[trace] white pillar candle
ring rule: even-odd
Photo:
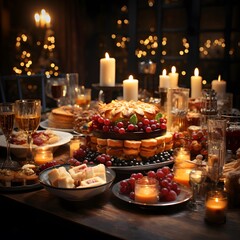
[[[218,95],[224,95],[226,92],[226,81],[222,80],[221,81],[221,77],[219,74],[218,80],[213,80],[212,83],[212,89],[215,90]]]
[[[176,73],[176,67],[174,66],[172,66],[171,71],[171,73],[169,73],[170,81],[170,88],[177,88],[178,86],[178,81],[179,75],[180,74]]]
[[[105,58],[100,59],[100,86],[115,86],[115,79],[116,63],[115,58],[110,58],[108,53],[106,53],[105,56]]]
[[[202,78],[203,77],[199,76],[199,72],[198,68],[195,68],[194,72],[194,76],[191,76],[191,98],[197,98],[201,97],[202,93]]]
[[[164,69],[162,73],[163,74],[159,76],[159,88],[170,88],[170,78],[167,74],[166,69]]]
[[[124,80],[123,83],[123,99],[127,101],[133,100],[136,101],[138,100],[138,81],[137,79],[133,79],[133,76],[131,75],[130,74],[129,79]]]

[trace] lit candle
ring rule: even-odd
[[[176,182],[187,187],[190,187],[189,181],[190,179],[189,180],[189,175],[192,170],[193,169],[187,168],[174,168],[174,178],[173,178],[175,182]]]
[[[36,27],[39,27],[40,23],[40,16],[37,12],[34,16],[36,24]]]
[[[123,83],[123,99],[127,101],[132,101],[130,100],[137,101],[138,99],[138,81],[137,79],[133,79],[133,76],[131,75],[130,74],[129,79],[124,80]]]
[[[202,78],[203,77],[199,76],[199,72],[198,68],[195,68],[194,72],[194,76],[191,76],[191,98],[197,98],[201,97],[202,93]]]
[[[115,86],[115,73],[116,63],[115,58],[110,58],[108,53],[105,53],[105,58],[100,59],[100,86]]]
[[[172,66],[171,71],[169,74],[170,80],[170,88],[177,88],[178,86],[178,81],[179,75],[180,74],[176,73],[176,67],[174,66]]]
[[[190,151],[186,148],[182,147],[180,148],[176,148],[174,154],[174,162],[177,163],[183,162],[189,160],[190,160]]]
[[[167,74],[167,72],[165,68],[162,73],[163,74],[159,76],[159,88],[170,88],[170,78]]]
[[[135,191],[134,189],[135,195],[135,201],[137,202],[144,203],[148,204],[157,203],[159,198],[159,183],[156,179],[150,178],[146,177],[136,180],[135,185]]]
[[[220,224],[225,223],[226,219],[226,211],[228,203],[226,193],[221,191],[211,191],[207,193],[207,195],[205,205],[205,220],[210,223]]]
[[[221,77],[219,74],[218,80],[213,80],[212,83],[212,89],[216,91],[215,92],[219,95],[224,95],[226,92],[226,81],[222,80],[221,81]]]
[[[37,148],[34,156],[34,160],[37,165],[40,165],[53,160],[53,155],[52,150],[51,148],[47,148],[43,147],[42,148],[38,147],[40,148]]]

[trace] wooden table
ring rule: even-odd
[[[187,209],[186,203],[182,203],[174,206],[160,207],[149,209],[144,208],[125,202],[120,199],[116,198],[110,190],[103,194],[85,202],[69,202],[53,196],[44,189],[40,188],[32,191],[24,192],[4,192],[0,193],[1,222],[1,231],[14,236],[24,235],[24,239],[33,239],[33,234],[36,237],[46,237],[47,230],[55,237],[62,239],[73,237],[80,239],[87,239],[91,238],[102,239],[139,239],[137,240],[159,239],[239,239],[240,233],[240,209],[229,209],[227,213],[227,220],[225,224],[218,226],[207,225],[204,221],[204,212],[192,212]],[[32,232],[26,236],[26,231]]]

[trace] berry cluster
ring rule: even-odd
[[[140,160],[134,158],[132,159],[125,160],[121,158],[111,156],[107,154],[96,152],[98,151],[93,151],[89,149],[82,145],[79,149],[75,150],[72,157],[82,163],[86,163],[90,164],[95,163],[95,164],[102,163],[106,165],[107,167],[114,166],[120,166],[118,167],[127,166],[138,166],[150,164],[154,164],[163,162],[173,160],[173,151],[171,150],[167,151],[157,154],[152,157]]]
[[[199,154],[203,155],[204,158],[206,158],[208,153],[207,150],[207,133],[202,130],[196,130],[196,131],[189,132],[191,131],[181,132],[175,132],[173,135],[173,144],[174,142],[173,148],[177,148],[180,147],[185,146],[189,148],[191,154],[191,158],[194,158]]]
[[[159,200],[160,202],[164,201],[168,202],[176,200],[178,195],[180,194],[181,190],[178,184],[173,180],[174,176],[174,175],[171,171],[171,170],[168,166],[164,166],[164,167],[157,169],[157,171],[153,171],[153,170],[147,172],[147,176],[150,178],[154,178],[158,180],[159,182]],[[134,200],[135,198],[134,190],[135,186],[135,181],[140,178],[144,176],[143,174],[139,172],[140,173],[132,173],[129,179],[127,179],[120,181],[119,186],[120,186],[119,191],[122,194],[130,196],[128,197]]]
[[[52,161],[50,161],[40,165],[38,168],[38,172],[40,172],[46,169],[57,165],[60,164],[58,161],[54,160]]]
[[[104,132],[113,132],[123,134],[127,132],[147,132],[147,133],[160,129],[166,129],[166,118],[160,117],[156,119],[151,119],[145,118],[141,121],[138,121],[136,115],[134,115],[128,120],[120,120],[115,122],[111,122],[108,118],[104,119],[101,115],[96,114],[92,116],[92,121],[90,127],[90,131],[93,130],[100,130]]]

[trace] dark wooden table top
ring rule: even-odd
[[[39,221],[41,215],[45,214],[44,220],[40,224],[40,229],[44,228],[48,229],[47,220],[50,225],[56,223],[57,232],[66,228],[66,226],[71,226],[75,235],[77,230],[87,238],[92,231],[98,239],[155,239],[235,239],[239,239],[240,233],[240,209],[228,209],[227,214],[227,220],[225,224],[214,226],[205,223],[204,218],[204,211],[200,212],[192,212],[187,209],[186,202],[171,206],[163,206],[151,208],[144,208],[124,201],[115,197],[111,190],[108,191],[87,201],[81,202],[71,202],[61,199],[50,194],[44,188],[40,188],[29,191],[13,192],[0,192],[0,209],[5,212],[11,224],[15,221],[19,225],[23,216],[19,215],[24,213],[24,219],[29,218],[29,222],[33,221],[31,225],[35,225],[36,219]],[[61,154],[57,157],[66,156],[66,152]],[[23,209],[28,209],[22,213],[18,213]],[[21,225],[25,226],[24,221]],[[70,235],[68,230],[67,236]],[[15,210],[13,211],[13,205]]]

